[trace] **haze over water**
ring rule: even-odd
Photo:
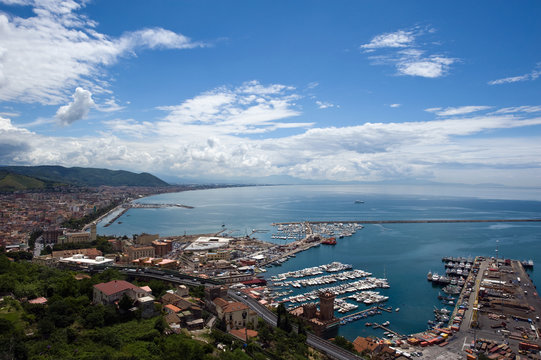
[[[343,186],[328,185],[324,186],[282,186],[227,188],[157,195],[139,200],[148,203],[165,203],[190,205],[195,208],[131,209],[111,226],[104,228],[102,222],[98,229],[99,234],[131,235],[144,232],[158,233],[162,236],[219,232],[223,225],[234,235],[250,234],[253,229],[268,229],[270,233],[253,235],[263,240],[271,241],[272,223],[309,220],[318,221],[362,220],[467,219],[518,219],[541,218],[541,194],[540,190],[496,188],[471,188],[467,187],[351,185]],[[301,253],[281,266],[269,268],[265,276],[336,261],[352,264],[354,268],[366,270],[379,277],[386,276],[392,288],[380,292],[391,297],[385,306],[400,307],[400,312],[381,315],[367,320],[381,322],[389,320],[393,330],[406,334],[425,330],[427,320],[433,319],[432,308],[441,304],[437,297],[439,289],[426,282],[427,271],[444,273],[442,256],[494,256],[497,246],[502,257],[518,259],[533,259],[537,266],[541,264],[541,223],[499,223],[400,224],[368,225],[351,237],[338,240],[337,246],[320,246]],[[352,340],[359,335],[381,334],[381,332],[364,326],[364,321],[358,321],[340,327],[339,334]],[[530,274],[536,284],[541,284],[541,277],[537,269]],[[354,200],[363,200],[365,204],[355,204]],[[295,292],[308,291],[314,289],[310,287]],[[364,309],[366,305],[360,304],[358,311]]]

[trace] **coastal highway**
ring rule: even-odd
[[[134,271],[126,270],[122,269],[118,269],[119,272],[123,274],[128,276],[139,277],[154,279],[165,281],[178,284],[192,286],[196,286],[205,285],[204,283],[184,278],[180,278],[173,275],[164,275],[149,273],[141,271],[138,272]]]
[[[330,342],[311,333],[308,333],[306,343],[310,346],[325,354],[333,359],[340,360],[362,360],[362,358],[342,348],[335,345]],[[237,295],[233,290],[228,290],[228,294],[231,298],[246,304],[260,316],[262,317],[264,321],[273,326],[276,326],[277,320],[277,316],[264,306],[260,304],[255,300],[250,297],[245,298],[241,295]]]

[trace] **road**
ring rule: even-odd
[[[342,360],[362,360],[362,358],[346,350],[335,345],[330,342],[311,333],[308,333],[306,343],[310,346],[325,354],[333,359]],[[228,294],[231,298],[246,304],[260,316],[262,317],[264,321],[273,326],[276,326],[277,316],[268,309],[250,297],[245,298],[242,296],[238,295],[233,291],[229,289]]]
[[[169,275],[162,275],[147,273],[140,271],[138,272],[120,269],[118,269],[119,272],[125,275],[129,276],[149,278],[170,282],[178,284],[193,286],[199,286],[204,284],[187,279],[184,279]]]

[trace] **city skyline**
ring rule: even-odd
[[[218,181],[263,179],[325,181],[425,181],[474,184],[489,183],[517,186],[538,186],[541,179],[540,102],[541,51],[536,41],[541,34],[535,15],[541,8],[535,1],[458,3],[346,2],[231,2],[159,2],[150,6],[140,2],[5,0],[0,2],[0,163],[7,165],[53,165],[99,167],[149,172],[172,179],[214,179]]]

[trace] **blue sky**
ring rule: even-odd
[[[541,90],[540,3],[536,1],[437,1],[152,1],[94,1],[0,0],[0,163],[12,165],[47,164],[147,171],[173,180],[240,181],[288,180],[394,182],[426,181],[473,184],[488,183],[518,186],[538,186],[541,182]]]

